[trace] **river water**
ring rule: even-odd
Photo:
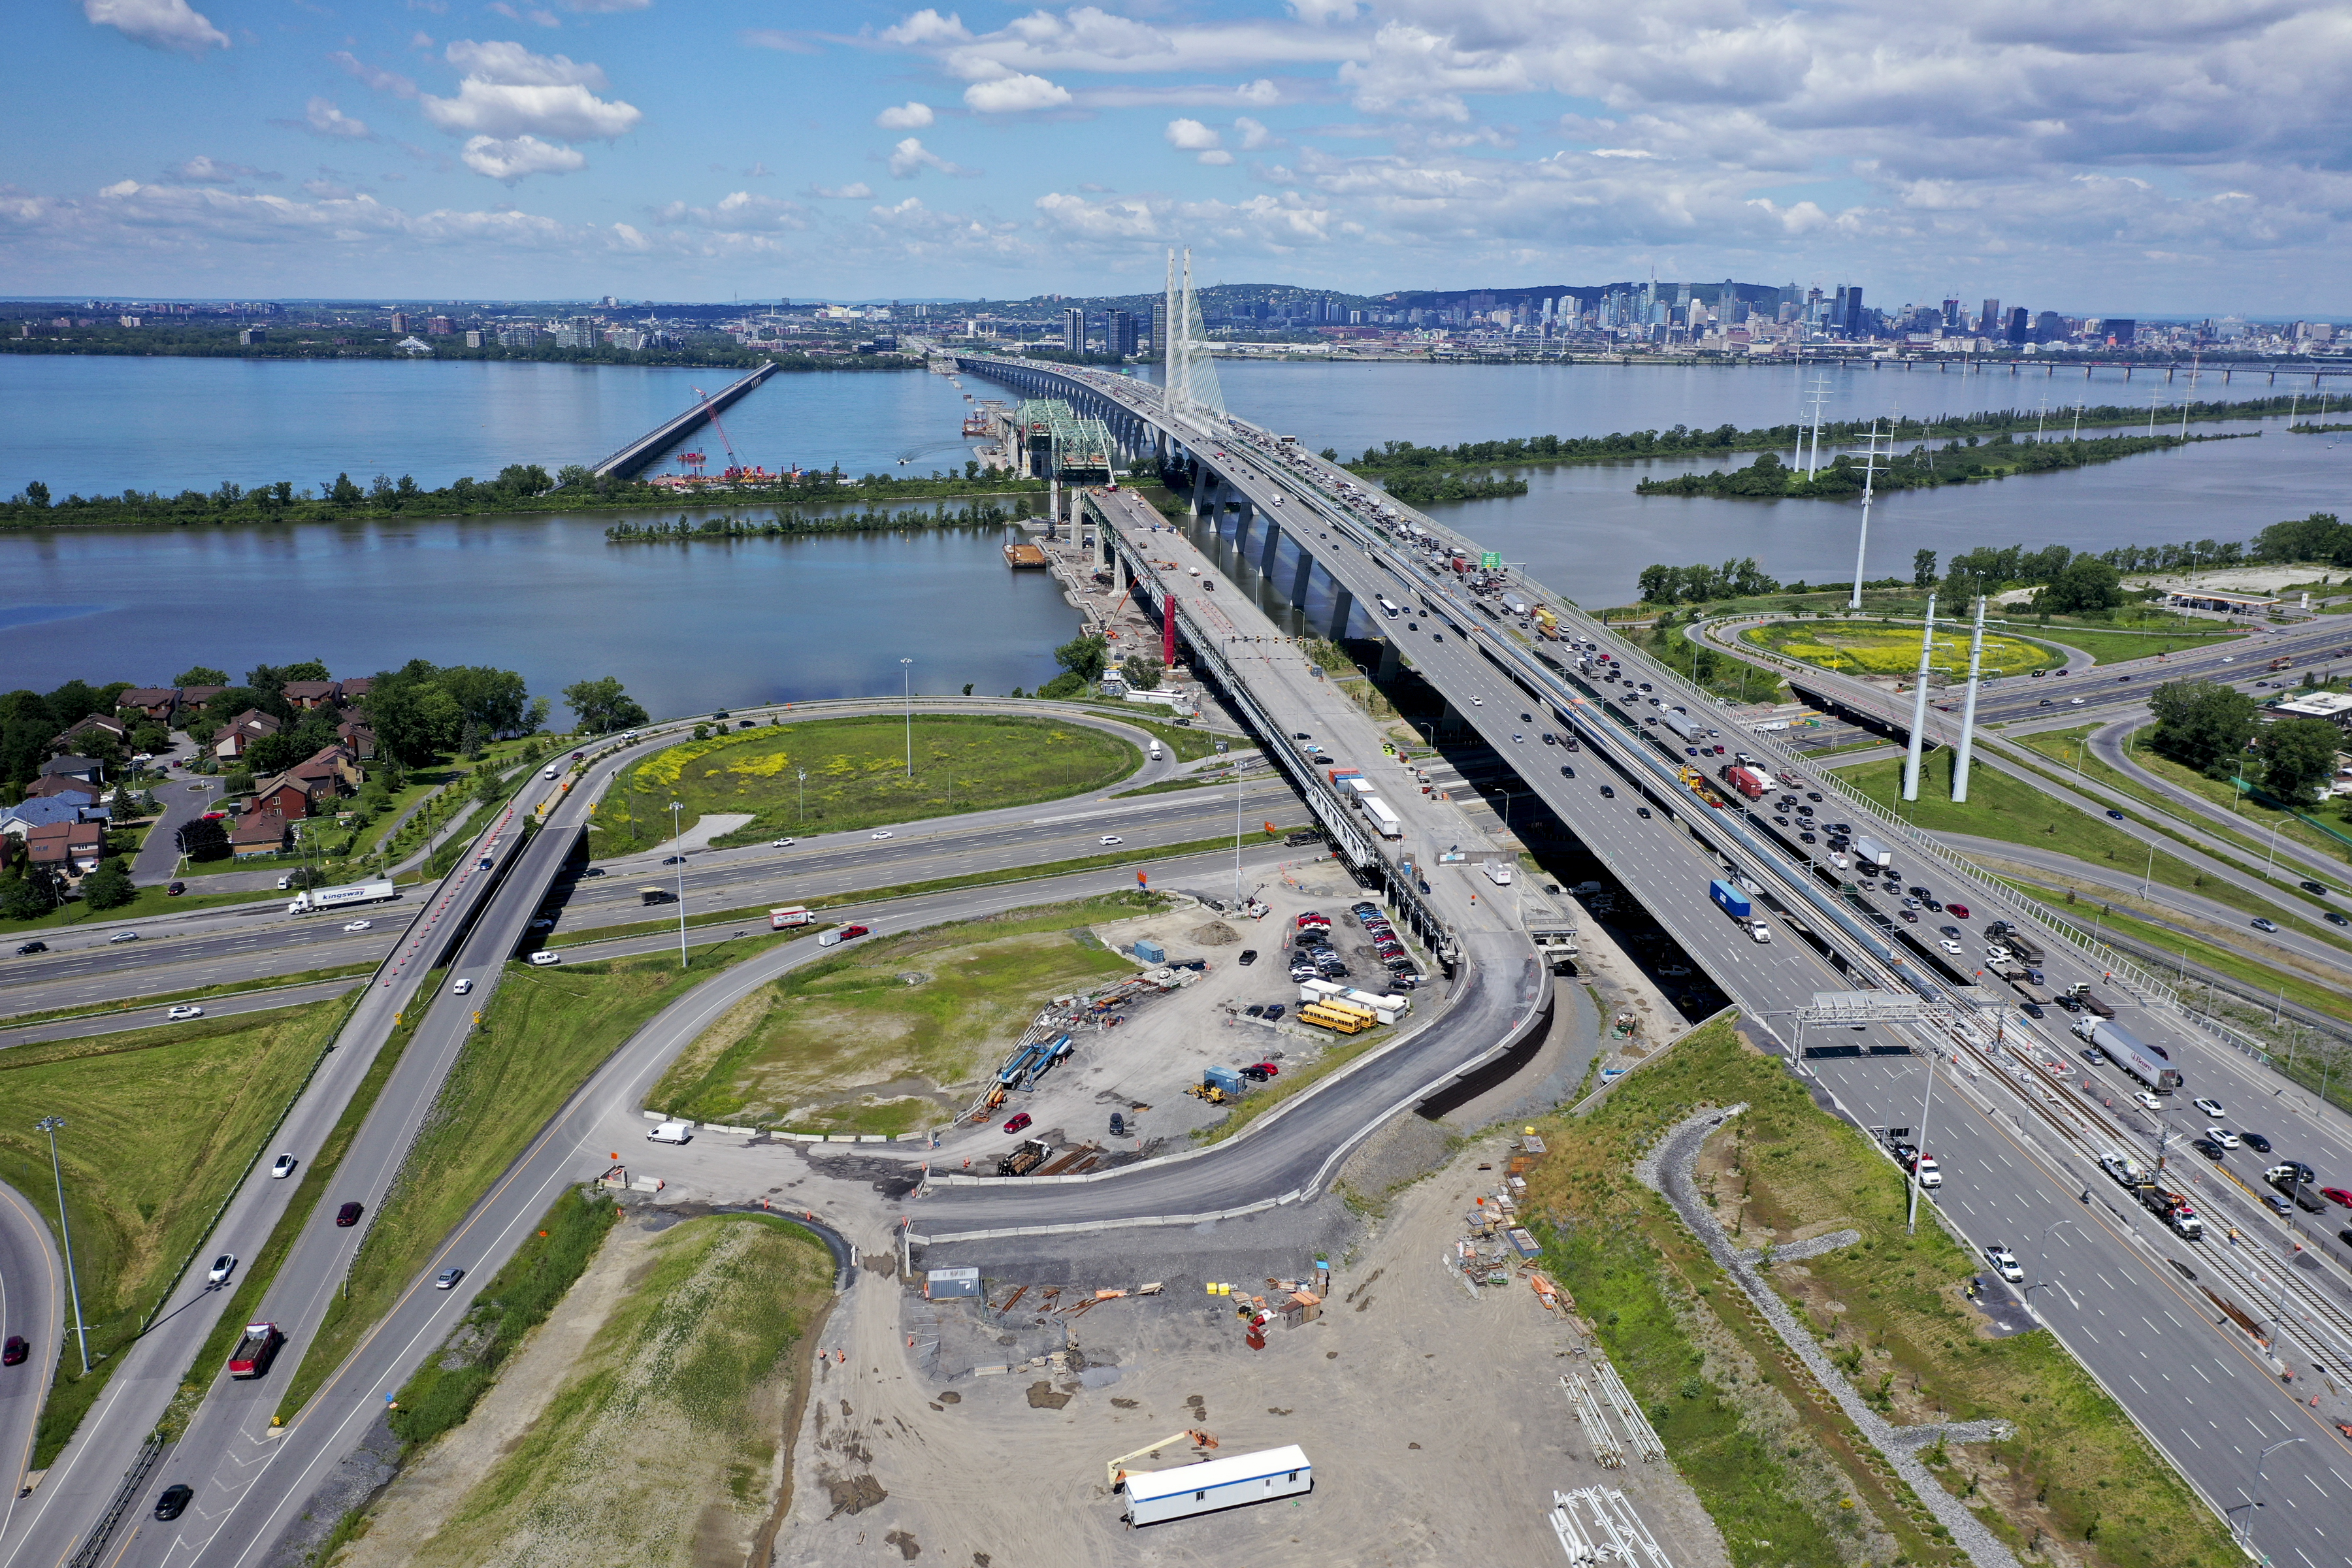
[[[917,690],[1001,692],[1045,679],[1076,617],[1043,574],[1008,573],[991,534],[950,532],[744,541],[722,545],[611,545],[603,514],[346,526],[0,533],[0,688],[52,686],[74,676],[159,682],[195,662],[231,669],[315,657],[356,674],[418,657],[521,669],[541,695],[583,676],[615,674],[658,715],[724,704],[897,690],[907,657]],[[10,355],[0,359],[0,492],[40,478],[60,495],[393,475],[435,486],[517,462],[593,462],[726,380],[721,372],[519,363],[344,363]],[[1817,379],[1831,418],[2049,405],[2054,427],[2074,401],[2136,404],[2167,391],[2163,379],[1782,367],[1289,365],[1223,362],[1226,402],[1247,418],[1349,455],[1387,438],[1436,443],[1519,435],[1797,421]],[[2055,541],[2085,550],[2202,537],[2242,538],[2279,519],[2344,508],[2352,445],[2287,435],[2273,418],[2258,439],[2215,443],[2063,475],[1886,497],[1874,509],[1869,575],[1907,573],[1912,550]],[[1636,480],[1696,466],[1661,462],[1531,470],[1528,496],[1449,508],[1454,521],[1584,604],[1626,602],[1642,565],[1753,556],[1783,580],[1851,574],[1857,507],[1634,496]],[[1005,395],[979,378],[867,372],[778,375],[726,414],[727,436],[747,462],[915,472],[961,465],[964,398]],[[2290,387],[2241,374],[2228,388],[2209,374],[2196,395],[2252,397]],[[720,458],[713,431],[695,442]]]

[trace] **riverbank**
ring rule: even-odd
[[[2113,437],[2091,440],[2037,440],[2018,442],[2005,434],[1982,446],[1952,442],[1939,448],[1925,446],[1887,457],[1875,468],[1874,490],[1891,491],[1984,482],[2023,474],[2053,474],[2200,443],[2259,437],[2261,431],[2201,436]],[[1831,464],[1809,474],[1782,462],[1776,452],[1766,451],[1747,468],[1640,480],[1633,489],[1642,496],[1696,496],[1750,500],[1810,499],[1850,500],[1863,493],[1871,467],[1850,453],[1839,453]]]

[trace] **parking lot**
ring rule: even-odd
[[[1347,973],[1337,984],[1383,994],[1392,989],[1363,928],[1347,910],[1366,897],[1352,878],[1326,855],[1285,863],[1271,876],[1246,883],[1242,891],[1265,907],[1259,918],[1185,897],[1173,910],[1091,928],[1096,939],[1131,955],[1139,942],[1161,958],[1138,960],[1138,973],[1172,967],[1178,988],[1132,1000],[1099,1023],[1073,1028],[1071,1052],[1026,1088],[1012,1088],[982,1122],[966,1121],[943,1135],[933,1170],[993,1173],[999,1160],[1032,1138],[1054,1146],[1056,1161],[1074,1149],[1099,1149],[1101,1158],[1080,1170],[1183,1146],[1190,1134],[1223,1120],[1226,1108],[1188,1094],[1211,1068],[1273,1068],[1267,1081],[1316,1061],[1341,1036],[1297,1020],[1300,988],[1288,973],[1302,914],[1316,910],[1331,919],[1328,944]],[[1443,1002],[1442,978],[1412,994],[1420,1007]],[[1244,1075],[1237,1083],[1243,1096],[1262,1087]],[[1234,900],[1229,888],[1206,894],[1223,905]],[[1008,1134],[1005,1123],[1023,1114],[1030,1122]],[[1109,1131],[1114,1111],[1121,1118],[1120,1136]]]

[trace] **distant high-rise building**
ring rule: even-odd
[[[1961,301],[1956,298],[1948,298],[1942,301],[1941,315],[1943,325],[1948,330],[1959,330],[1965,323],[1961,310]]]
[[[406,334],[410,330],[409,318],[405,312],[395,310],[391,313],[390,323],[390,331],[395,334]]]
[[[2031,335],[2031,314],[2025,307],[2013,307],[2009,313],[2006,335],[2007,341],[2013,344],[2021,344],[2028,341]]]
[[[1134,312],[1123,310],[1114,310],[1107,312],[1105,336],[1107,352],[1122,357],[1134,356],[1138,352],[1138,319]]]
[[[2000,300],[1993,298],[1988,298],[1982,301],[1982,310],[1977,322],[1977,331],[1981,336],[1996,336],[2000,334],[2001,318]]]
[[[2116,346],[2129,346],[2133,342],[2137,327],[2136,319],[2108,318],[2102,322],[2101,332],[2107,342]]]
[[[1165,300],[1153,303],[1151,317],[1151,344],[1153,353],[1164,353],[1170,341],[1167,314],[1168,309]]]
[[[2063,321],[2056,311],[2043,310],[2035,319],[2033,336],[2036,342],[2055,342],[2066,335]]]
[[[1082,353],[1086,346],[1086,314],[1083,308],[1066,308],[1063,312],[1063,349],[1071,353]]]
[[[436,315],[428,319],[426,330],[428,335],[453,335],[457,331],[453,319],[445,315]]]

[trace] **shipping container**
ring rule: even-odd
[[[1365,795],[1362,798],[1363,807],[1383,838],[1395,840],[1402,838],[1402,821],[1386,804],[1376,796]]]
[[[1122,1481],[1129,1499],[1126,1518],[1131,1524],[1141,1526],[1279,1498],[1305,1495],[1312,1491],[1312,1472],[1308,1458],[1297,1446],[1286,1447],[1153,1472],[1129,1472]]]
[[[2079,1020],[2070,1026],[2070,1031],[2099,1050],[2107,1059],[2150,1089],[2158,1093],[2178,1090],[2183,1084],[2181,1072],[2151,1058],[2150,1048],[2123,1027],[2105,1019],[2093,1017]]]
[[[1747,894],[1732,883],[1717,879],[1708,884],[1711,900],[1729,915],[1744,920],[1752,917],[1752,905]]]
[[[1723,781],[1750,801],[1760,799],[1766,792],[1767,787],[1763,780],[1746,767],[1732,766],[1721,770]]]

